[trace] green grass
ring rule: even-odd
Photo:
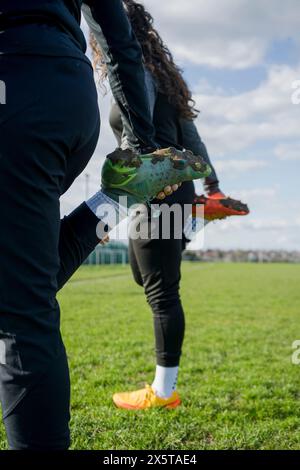
[[[150,410],[143,412],[130,412],[115,409],[111,400],[113,392],[136,388],[152,380],[155,360],[154,354],[152,317],[141,289],[133,283],[128,267],[84,267],[74,277],[59,295],[62,311],[62,327],[70,361],[72,384],[72,448],[78,449],[300,449],[299,421],[300,417],[300,367],[291,364],[292,342],[300,337],[300,265],[200,264],[183,263],[182,296],[186,312],[187,329],[179,380],[179,390],[184,404],[174,411]],[[4,428],[0,426],[0,449],[5,448]]]

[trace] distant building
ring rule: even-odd
[[[192,261],[211,262],[215,261],[222,262],[229,262],[270,263],[300,263],[300,251],[269,250],[230,250],[226,251],[215,249],[216,250],[209,249],[211,250],[204,250],[186,251],[183,256],[184,260]]]
[[[300,263],[300,251],[269,250],[228,250],[211,249],[207,250],[186,250],[183,255],[183,260],[189,261],[212,262],[237,262],[260,263]],[[105,246],[98,245],[96,249],[91,254],[87,259],[84,264],[92,265],[111,264],[128,264],[128,246],[124,243],[115,241],[111,241]]]

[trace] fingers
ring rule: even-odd
[[[180,183],[172,185],[172,188],[173,192],[177,191],[182,185],[182,183]]]
[[[166,196],[169,196],[174,193],[173,192],[177,191],[182,184],[183,183],[179,183],[171,186],[167,186],[163,189],[165,190],[161,192],[157,195],[157,199],[162,200],[166,198]]]
[[[166,196],[170,195],[174,192],[173,191],[171,186],[168,186],[164,188],[164,192]]]
[[[100,242],[101,245],[103,246],[109,242],[110,240],[109,235],[106,235]]]
[[[157,196],[157,199],[161,200],[165,199],[166,195],[164,192],[160,192]]]

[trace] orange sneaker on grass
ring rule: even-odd
[[[219,192],[207,197],[206,195],[196,196],[194,200],[194,204],[199,204],[204,205],[204,220],[210,221],[224,219],[231,216],[244,216],[249,214],[249,209],[247,205],[237,200],[227,197],[223,193]],[[196,216],[197,214],[197,209],[194,205],[193,215]]]
[[[117,393],[113,395],[113,400],[115,404],[118,408],[133,410],[142,410],[157,407],[165,408],[170,409],[175,408],[181,404],[181,401],[177,392],[175,390],[170,398],[165,399],[158,397],[152,387],[146,384],[146,388],[131,392]]]

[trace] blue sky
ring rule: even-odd
[[[299,0],[287,0],[283,3],[278,0],[192,0],[185,2],[179,0],[145,0],[145,4],[153,14],[157,27],[184,71],[185,76],[193,92],[201,113],[197,121],[197,126],[218,171],[222,189],[229,194],[242,199],[250,205],[251,215],[246,218],[237,218],[212,224],[205,230],[205,248],[282,249],[299,249],[300,233],[300,203],[299,199],[300,141],[299,137],[300,105],[292,104],[293,82],[300,79],[300,48],[299,29],[300,19]],[[96,152],[85,173],[90,173],[89,189],[91,193],[97,189],[102,159],[116,145],[107,122],[107,115],[110,104],[110,96],[103,97],[99,92],[99,103],[103,123],[100,141]],[[67,212],[80,202],[80,196],[84,197],[85,178],[83,174],[62,200],[62,211]],[[195,241],[191,247],[200,247],[200,241]],[[196,187],[201,192],[201,184]]]

